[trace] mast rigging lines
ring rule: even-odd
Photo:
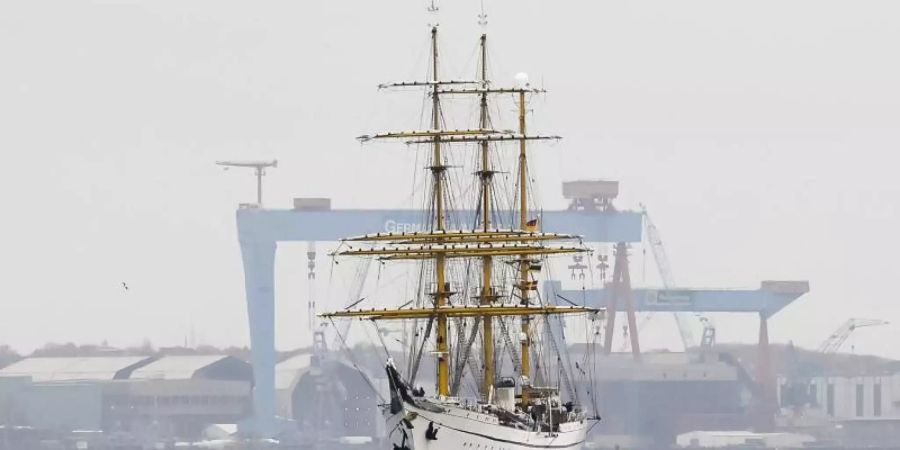
[[[531,293],[538,288],[533,273],[541,268],[540,258],[547,255],[584,252],[583,246],[545,245],[551,241],[580,240],[577,236],[537,232],[537,220],[529,209],[529,187],[527,141],[559,140],[560,136],[528,134],[526,130],[526,95],[544,92],[529,87],[526,75],[518,75],[516,88],[492,88],[487,78],[486,35],[481,36],[481,72],[478,80],[441,80],[438,67],[437,27],[431,29],[431,72],[427,81],[384,83],[380,89],[412,87],[425,88],[431,101],[431,122],[426,130],[401,131],[359,136],[361,143],[376,140],[399,140],[409,145],[427,145],[432,147],[428,168],[431,173],[430,199],[427,203],[430,224],[428,231],[409,233],[379,233],[345,239],[346,247],[335,255],[373,257],[383,260],[416,260],[432,263],[420,266],[432,271],[433,289],[424,289],[423,294],[432,298],[432,304],[422,303],[410,308],[345,310],[321,315],[326,318],[357,318],[371,320],[427,320],[426,341],[434,331],[434,354],[438,357],[437,372],[438,395],[446,397],[458,390],[471,355],[470,349],[476,340],[481,326],[483,377],[481,384],[482,397],[486,399],[493,388],[496,358],[493,331],[494,318],[521,317],[517,355],[505,320],[499,320],[508,349],[521,377],[523,388],[520,404],[528,404],[531,386],[532,317],[566,314],[589,314],[599,310],[578,306],[557,306],[532,303]],[[475,174],[479,179],[478,216],[471,230],[456,230],[449,226],[453,209],[451,179],[447,174],[450,144],[465,144],[478,143],[477,170]],[[515,188],[517,223],[514,229],[499,229],[491,220],[497,210],[493,207],[494,189],[492,181],[495,172],[490,151],[492,142],[515,142],[519,144]],[[441,100],[442,95],[473,95],[479,98],[479,126],[471,129],[450,129],[444,127]],[[516,130],[493,129],[488,112],[488,97],[494,94],[515,94],[518,98],[518,126]],[[481,261],[480,291],[470,297],[478,303],[450,300],[460,292],[454,292],[450,279],[460,279],[468,297],[471,266],[476,259]],[[516,273],[510,294],[498,292],[493,284],[496,257],[515,264],[509,268]],[[414,350],[410,378],[414,378],[426,345],[424,341]],[[456,328],[455,353],[451,351],[451,318]],[[546,371],[545,364],[536,364],[535,371]],[[457,360],[451,380],[451,357]],[[463,265],[450,263],[460,259],[467,262]],[[571,391],[571,381],[566,377],[567,388]],[[555,341],[553,350],[560,351]]]

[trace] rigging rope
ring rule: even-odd
[[[372,320],[373,325],[374,323],[376,333],[386,357],[386,359],[390,359],[391,357],[390,353],[383,338],[382,329],[378,326],[377,321]],[[368,332],[367,335],[368,337]]]
[[[333,319],[329,317],[329,320],[335,329],[343,349],[347,355],[350,362],[373,392],[378,396],[381,403],[385,403],[385,399],[378,390],[363,370],[359,366],[351,350],[347,345],[343,336],[339,331]]]
[[[425,332],[425,335],[422,340],[417,353],[415,357],[413,365],[411,369],[409,378],[410,380],[410,385],[415,385],[415,383],[422,357],[430,336],[434,321],[434,316],[429,317]]]
[[[458,389],[466,366],[470,357],[470,351],[479,333],[479,328],[481,324],[481,317],[476,317],[470,333],[469,338],[465,343],[464,350],[465,350],[461,358],[459,358],[451,387],[451,393],[455,393]],[[463,336],[461,332],[459,336]]]
[[[514,364],[517,371],[521,370],[522,363],[515,346],[513,344],[510,337],[509,332],[506,321],[501,319],[497,321],[499,322],[501,329],[501,333],[505,341],[505,345],[509,353],[511,360]]]
[[[569,377],[568,373],[571,369],[568,356],[568,352],[566,352],[566,366],[570,366],[567,368],[562,366],[558,372],[562,374],[562,380],[570,397],[570,399],[577,402],[578,400],[577,393]],[[562,353],[555,338],[552,328],[549,322],[551,320],[548,315],[545,318],[545,325],[549,339],[557,356],[557,362],[560,366],[563,364],[562,359]]]

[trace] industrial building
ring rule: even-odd
[[[620,353],[598,358],[593,380],[598,413],[603,418],[590,437],[596,440],[609,441],[621,436],[643,436],[647,442],[663,443],[672,442],[677,434],[698,429],[734,429],[746,422],[746,413],[749,402],[736,368],[711,356],[705,360],[696,354],[680,353],[645,353],[638,362],[629,354]]]
[[[593,358],[588,380],[576,380],[578,392],[596,400],[589,408],[603,419],[588,436],[593,445],[606,448],[658,448],[718,441],[756,445],[789,437],[810,436],[818,442],[859,442],[893,435],[900,427],[900,367],[854,373],[813,369],[801,374],[779,360],[768,340],[768,320],[809,291],[808,281],[761,281],[757,289],[690,289],[675,287],[657,231],[644,212],[624,211],[612,207],[618,184],[583,182],[563,186],[573,203],[567,211],[544,211],[544,221],[568,225],[568,231],[613,248],[609,267],[615,275],[593,289],[572,289],[555,279],[542,285],[543,297],[572,299],[609,310],[600,343],[569,345],[572,362]],[[355,352],[361,363],[345,352],[328,351],[323,332],[310,328],[315,344],[278,361],[272,340],[274,311],[265,307],[273,298],[274,251],[279,242],[329,240],[374,229],[417,226],[415,217],[402,210],[332,210],[327,202],[296,201],[294,210],[242,208],[237,213],[250,315],[252,363],[225,356],[100,357],[82,358],[27,358],[0,370],[0,416],[9,418],[5,423],[45,430],[98,430],[126,434],[150,442],[162,436],[195,441],[210,424],[241,424],[244,430],[312,449],[353,441],[378,447],[385,430],[377,407],[385,390],[382,349]],[[715,328],[703,321],[703,335],[693,343],[682,335],[685,353],[641,352],[635,313],[642,313],[689,314],[695,320],[707,312],[744,314],[759,323],[759,339],[740,356],[715,341]],[[632,287],[627,280],[629,246],[648,238],[664,284],[661,288]],[[868,324],[855,319],[831,336],[819,353],[828,358],[856,328]],[[617,316],[627,321],[628,354],[613,352]],[[417,385],[429,386],[433,361],[425,357]],[[315,245],[309,245],[309,280],[315,280]],[[573,276],[594,262],[577,260],[570,267]]]
[[[802,379],[779,377],[780,427],[795,428],[815,427],[825,423],[840,424],[840,429],[871,429],[891,425],[900,430],[900,369],[888,373],[878,374],[832,375],[820,374]],[[896,433],[900,439],[900,431]]]
[[[293,395],[300,379],[310,366],[312,357],[311,353],[301,353],[287,358],[276,365],[275,377],[276,399],[276,414],[280,417],[294,419]]]
[[[818,414],[839,420],[848,420],[866,418],[894,417],[900,419],[900,372],[888,375],[844,377],[838,376],[823,376],[815,377],[810,380],[809,387],[812,396],[811,403],[807,410],[807,414]]]
[[[350,439],[359,444],[371,444],[376,446],[384,433],[384,426],[378,404],[383,402],[373,389],[383,393],[387,391],[387,383],[380,366],[358,368],[348,363],[338,354],[329,353],[324,343],[324,335],[320,331],[314,335],[316,344],[312,351],[295,355],[276,364],[276,406],[279,417],[289,420],[291,431],[296,432],[300,443],[313,448]]]
[[[9,417],[8,424],[62,432],[83,431],[124,432],[144,442],[165,437],[196,439],[206,425],[214,423],[236,423],[248,416],[252,386],[252,371],[249,364],[236,358],[216,356],[109,357],[27,358],[0,370],[0,417]]]

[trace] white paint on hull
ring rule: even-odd
[[[397,414],[387,413],[387,428],[393,449],[402,449],[404,446],[410,450],[522,450],[548,449],[571,450],[580,450],[584,443],[586,432],[585,420],[561,424],[559,432],[554,433],[526,430],[500,424],[495,416],[472,411],[454,406],[443,405],[444,413],[430,412],[409,404],[404,404],[404,411]],[[431,422],[438,433],[435,440],[426,439],[426,433]],[[411,430],[401,422],[403,418],[413,417]]]

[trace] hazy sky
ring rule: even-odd
[[[251,174],[218,169],[214,160],[277,158],[281,165],[266,178],[268,205],[287,207],[294,196],[331,196],[336,207],[404,207],[414,160],[404,148],[361,147],[352,138],[382,124],[416,124],[419,103],[376,92],[377,82],[423,76],[428,28],[423,1],[147,1],[6,0],[0,3],[0,200],[3,210],[0,238],[0,340],[25,352],[48,341],[131,345],[148,338],[158,345],[179,345],[192,330],[201,343],[247,345],[242,271],[234,224],[235,205],[254,199]],[[663,236],[679,285],[757,288],[760,279],[809,279],[813,291],[775,317],[770,327],[774,340],[814,347],[848,317],[886,318],[898,325],[862,330],[852,339],[857,351],[899,357],[900,301],[896,292],[900,246],[900,157],[900,59],[900,3],[893,1],[590,1],[486,0],[495,79],[506,82],[522,70],[551,92],[536,106],[535,126],[565,136],[564,141],[535,156],[542,176],[540,197],[545,208],[563,207],[561,180],[606,177],[622,181],[621,208],[647,204]],[[287,348],[305,342],[305,246],[284,246],[278,260],[279,347]],[[447,76],[467,77],[473,72],[479,1],[444,1],[440,19]],[[756,340],[754,317],[716,317],[720,340]],[[636,257],[634,279],[641,281],[642,265]]]

